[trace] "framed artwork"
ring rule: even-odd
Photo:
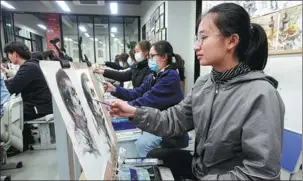
[[[269,54],[281,54],[302,53],[302,6],[300,5],[286,9],[254,18],[250,21],[253,23],[260,24],[264,29],[267,35],[268,40],[268,44]]]
[[[155,16],[157,16],[155,18],[156,20],[159,19],[160,13],[160,8],[158,7],[155,12]]]
[[[165,2],[164,2],[160,5],[159,12],[160,10],[159,14],[161,15],[164,14],[165,10]]]
[[[162,14],[159,19],[159,24],[160,22],[159,28],[162,29],[165,27],[165,23],[164,14]]]
[[[166,34],[166,28],[163,28],[161,31],[162,36],[161,34],[162,37],[162,40],[166,40],[167,39]]]
[[[156,19],[156,24],[155,31],[157,32],[159,30],[160,24],[160,19],[158,19],[157,21]]]
[[[150,24],[150,29],[151,31],[155,30],[156,20],[156,15],[154,12],[152,16],[151,15]]]

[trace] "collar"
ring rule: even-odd
[[[246,64],[242,62],[240,62],[237,66],[231,69],[224,72],[218,72],[213,69],[211,73],[213,78],[216,83],[221,83],[221,84],[226,82],[240,75],[247,73],[251,71],[250,67]]]

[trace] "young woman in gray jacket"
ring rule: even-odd
[[[161,136],[175,136],[194,129],[196,134],[194,155],[190,158],[180,150],[180,154],[168,154],[164,161],[171,169],[176,179],[185,178],[207,180],[277,180],[280,176],[280,158],[282,150],[282,134],[285,110],[283,102],[276,88],[278,84],[274,78],[268,76],[263,73],[268,57],[268,47],[266,35],[264,29],[256,24],[251,24],[249,15],[242,6],[231,3],[224,3],[214,7],[203,17],[198,30],[198,39],[195,45],[195,51],[201,65],[210,65],[214,68],[209,75],[199,78],[190,92],[182,102],[164,111],[146,107],[133,107],[120,100],[116,100],[111,103],[111,114],[132,117],[131,122],[143,130]],[[182,154],[192,161],[191,165],[185,164]]]

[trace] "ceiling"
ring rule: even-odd
[[[91,16],[79,15],[78,17],[79,23],[92,23],[93,21],[93,17],[94,17],[94,20],[95,24],[108,24],[108,17],[105,16]],[[123,19],[122,17],[112,16],[109,18],[110,24],[121,24],[123,23]],[[77,23],[77,19],[76,16],[72,15],[63,15],[62,17],[72,23]],[[132,24],[137,19],[135,18],[125,17],[124,19],[124,23],[127,24]],[[40,20],[44,22],[45,20],[45,15],[40,13],[34,13],[33,15],[40,19]]]
[[[118,15],[127,16],[140,16],[141,14],[140,7],[142,0],[101,0],[103,1],[95,0],[67,0],[65,1],[69,8],[70,8],[71,12],[64,12],[60,7],[55,1],[35,0],[36,1],[31,0],[31,1],[26,0],[18,1],[6,1],[12,5],[16,8],[15,12],[52,12],[69,14],[90,14],[111,15],[109,2],[118,2]]]

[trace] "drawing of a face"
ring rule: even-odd
[[[105,134],[108,141],[108,144],[110,144],[110,139],[108,131],[106,127],[105,122],[104,116],[102,110],[101,104],[96,101],[93,100],[98,98],[92,84],[85,73],[84,72],[81,76],[81,81],[84,94],[87,100],[89,106],[92,112],[96,122],[96,127],[98,131],[103,130],[104,134]]]
[[[86,139],[87,143],[86,143],[90,148],[89,152],[92,152],[99,151],[95,149],[95,144],[89,131],[87,124],[87,119],[80,100],[72,83],[67,74],[61,69],[56,73],[56,77],[58,88],[64,103],[75,124],[75,130],[77,131],[81,131]]]

